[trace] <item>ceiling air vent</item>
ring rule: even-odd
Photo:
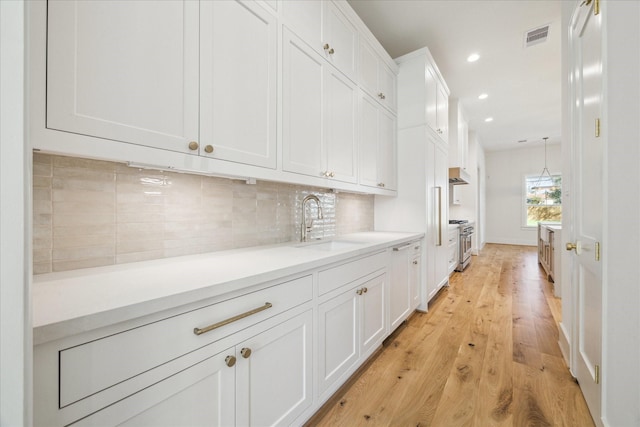
[[[525,32],[525,47],[529,47],[546,41],[548,37],[549,33],[549,24],[541,27]]]

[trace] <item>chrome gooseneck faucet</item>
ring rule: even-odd
[[[311,232],[313,225],[314,220],[312,217],[307,225],[307,215],[306,213],[307,209],[307,205],[309,201],[313,201],[317,204],[318,212],[317,219],[323,219],[323,214],[320,201],[318,197],[314,195],[307,195],[302,202],[302,212],[301,235],[301,241],[306,243],[307,239],[307,233]]]

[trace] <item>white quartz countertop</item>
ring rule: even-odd
[[[350,242],[345,247],[331,250],[296,247],[301,243],[291,243],[268,246],[263,246],[195,255],[46,274],[34,276],[32,290],[34,345],[89,330],[220,295],[306,271],[410,241],[422,238],[424,233],[366,232],[340,236],[334,240],[340,242]]]

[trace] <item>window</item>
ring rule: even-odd
[[[562,218],[562,208],[561,204],[562,188],[562,178],[560,174],[540,177],[540,175],[529,175],[525,177],[525,205],[526,211],[525,226],[530,227],[537,226],[537,222],[542,221],[547,221],[560,222]]]

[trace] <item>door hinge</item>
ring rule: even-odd
[[[595,120],[595,137],[600,137],[600,120],[601,119],[597,118]]]
[[[600,367],[599,365],[595,365],[595,377],[594,379],[596,384],[600,384]]]
[[[600,12],[600,2],[599,0],[595,0],[594,7],[594,15],[598,15]]]
[[[600,242],[596,242],[595,245],[595,260],[598,261],[600,260]]]

